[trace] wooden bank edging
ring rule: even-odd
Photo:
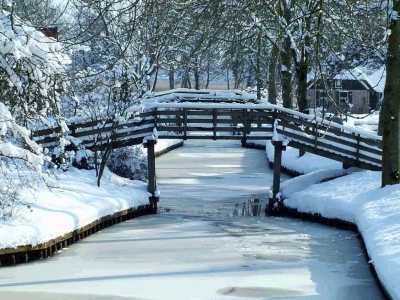
[[[183,146],[184,145],[184,141],[179,141],[181,142],[172,145],[159,151],[156,151],[155,156],[156,157],[162,156],[163,155],[173,150]]]
[[[50,240],[44,243],[39,244],[35,246],[29,245],[19,246],[15,248],[6,248],[0,249],[0,266],[10,266],[46,258],[60,250],[103,229],[108,227],[134,218],[154,213],[150,204],[149,204],[123,210],[110,215],[104,216],[82,227]],[[156,152],[156,157],[158,157],[184,145],[183,141],[182,141]]]
[[[150,205],[142,205],[135,208],[131,208],[108,215],[98,219],[80,228],[35,246],[30,245],[22,246],[15,248],[10,248],[0,249],[0,266],[9,266],[45,258],[60,250],[105,228],[133,218],[153,213],[152,212]]]

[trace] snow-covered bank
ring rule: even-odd
[[[56,178],[61,187],[50,190],[46,187],[38,185],[35,191],[22,191],[22,197],[25,203],[29,203],[29,209],[20,217],[10,221],[0,220],[0,249],[29,245],[33,246],[41,244],[87,225],[101,218],[129,208],[136,208],[149,202],[149,196],[146,183],[139,181],[133,181],[117,176],[106,170],[101,182],[101,187],[97,188],[95,170],[80,170],[71,167],[67,172],[59,172]],[[181,142],[180,140],[158,140],[156,151],[161,152]]]
[[[334,218],[353,223],[357,226],[363,237],[371,261],[382,284],[393,299],[400,299],[400,287],[397,282],[400,276],[400,186],[396,185],[381,188],[381,173],[377,172],[349,169],[348,175],[318,184],[314,184],[316,179],[326,177],[338,172],[337,165],[341,164],[309,153],[298,159],[298,150],[289,147],[283,156],[283,164],[289,169],[308,174],[286,181],[282,186],[281,192],[285,199],[283,204],[287,207],[292,208],[305,213],[318,214],[326,218]],[[273,158],[273,148],[267,144],[267,152],[268,158]]]
[[[285,169],[295,171],[298,173],[305,174],[313,172],[313,171],[331,169],[338,169],[342,168],[342,163],[310,153],[306,153],[301,157],[299,157],[299,150],[291,147],[287,147],[286,151],[282,151],[282,165]],[[274,163],[274,147],[270,142],[266,142],[266,151],[269,162]]]
[[[148,203],[149,196],[145,182],[127,180],[110,173],[107,169],[102,179],[101,188],[97,188],[95,170],[80,170],[72,168],[65,172],[58,174],[58,178],[61,188],[49,190],[45,186],[39,187],[37,195],[31,195],[29,191],[23,191],[23,199],[36,198],[31,200],[31,211],[25,214],[22,219],[18,218],[10,222],[0,221],[0,248],[14,248],[27,245],[36,246],[80,228],[100,218],[131,207],[136,207]]]

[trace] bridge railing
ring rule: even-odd
[[[239,95],[232,93],[212,94],[209,90],[193,92],[185,89],[179,89],[160,94],[158,98],[149,100],[145,112],[139,112],[132,108],[134,116],[120,123],[112,121],[92,120],[81,122],[69,122],[69,131],[63,134],[81,140],[81,145],[87,148],[95,148],[100,150],[112,141],[112,148],[139,144],[143,143],[143,138],[152,134],[155,127],[159,131],[159,138],[176,139],[234,139],[241,140],[244,145],[250,140],[270,140],[273,132],[273,124],[278,120],[277,132],[290,140],[289,145],[302,150],[340,161],[348,165],[369,169],[376,170],[381,168],[382,146],[381,138],[375,135],[327,121],[320,118],[300,113],[274,105],[227,103],[213,103],[222,96],[226,96],[226,100],[230,97],[249,97],[245,95]],[[33,134],[34,140],[45,147],[53,147],[57,145],[61,134],[61,127],[37,130]],[[184,102],[168,103],[164,97],[176,97],[176,93],[180,95]],[[187,101],[188,95],[200,101]]]
[[[117,148],[132,145],[143,143],[143,138],[153,132],[155,119],[153,110],[150,111],[139,113],[134,116],[122,122],[118,123],[112,120],[93,120],[81,122],[69,122],[67,123],[69,131],[62,133],[61,127],[57,126],[56,127],[37,130],[33,132],[32,137],[36,142],[46,148],[54,147],[58,145],[61,136],[76,138],[80,139],[80,145],[86,148],[95,148],[99,150],[103,149],[110,140],[113,142],[113,148]]]
[[[276,107],[275,110],[275,117],[278,121],[277,132],[285,136],[290,139],[289,145],[302,150],[340,161],[349,166],[356,166],[367,169],[376,170],[381,170],[382,148],[382,142],[381,137],[328,121],[323,119]]]
[[[211,105],[187,103],[163,103],[157,105],[156,116],[156,127],[160,137],[163,138],[202,139],[211,139],[215,140],[220,139],[235,139],[245,141],[248,139],[257,140],[263,140],[270,139],[272,135],[272,112],[257,106],[247,106],[220,104]]]

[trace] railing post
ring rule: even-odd
[[[158,129],[157,128],[158,118],[157,119],[158,115],[158,110],[156,106],[153,111],[154,115],[153,114],[154,120],[154,128]]]
[[[214,108],[213,111],[213,140],[214,140],[218,139],[216,138],[217,128],[216,129],[217,125],[217,109]]]
[[[242,147],[245,147],[247,144],[246,138],[247,134],[247,109],[243,109],[243,133],[241,143],[242,143]]]
[[[257,123],[257,128],[261,128],[262,126],[262,117],[261,112],[263,112],[258,110],[256,111],[257,115],[256,117]]]
[[[273,180],[272,195],[269,199],[268,207],[266,209],[266,213],[273,215],[278,213],[281,207],[281,203],[279,195],[280,188],[281,172],[282,152],[286,150],[286,146],[284,146],[282,141],[275,141],[271,140],[274,147],[274,160],[273,167],[274,165],[273,172]]]
[[[187,108],[183,108],[183,112],[184,130],[183,140],[187,140]]]
[[[77,127],[75,124],[76,123],[73,123],[69,126],[68,126],[71,131],[71,136],[74,137],[75,137],[75,135]]]
[[[277,118],[277,113],[275,107],[272,111],[272,122],[271,124],[273,130],[275,122],[275,121]]]
[[[155,160],[155,147],[154,147],[157,142],[155,139],[147,139],[144,144],[144,148],[147,148],[148,160],[148,191],[151,195],[149,198],[151,210],[152,210],[152,213],[157,213],[157,203],[159,199],[158,195],[156,195],[157,188],[156,183]]]
[[[317,148],[318,136],[318,125],[317,121],[315,121],[314,128],[315,139],[314,140],[314,150],[318,149]]]

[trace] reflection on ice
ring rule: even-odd
[[[213,216],[222,217],[226,217],[230,218],[237,217],[256,217],[265,216],[264,212],[266,203],[266,200],[258,198],[251,198],[244,201],[240,201],[230,202],[227,201],[219,203],[212,202],[205,205],[198,204],[190,206],[172,207],[166,207],[161,204],[159,208],[159,213],[165,213],[184,214],[202,216],[215,217]]]
[[[234,210],[231,215],[234,217],[235,216],[240,216],[244,217],[253,216],[260,216],[263,210],[262,208],[265,202],[261,199],[248,199],[250,200],[245,201],[240,204],[239,203],[235,204],[235,206]]]
[[[272,288],[250,287],[228,287],[219,290],[218,292],[223,295],[227,295],[239,297],[254,298],[261,298],[265,299],[272,298],[282,298],[300,296],[305,294],[304,292],[288,289],[280,288],[276,288],[270,287]]]

